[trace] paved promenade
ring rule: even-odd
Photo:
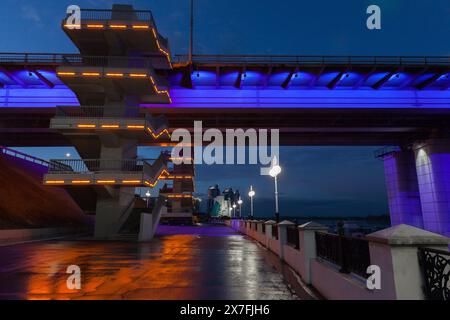
[[[224,226],[206,226],[204,227],[161,227],[157,238],[151,242],[141,244],[130,242],[102,242],[91,240],[50,241],[0,247],[0,299],[205,299],[289,299],[310,298],[298,281],[296,276],[289,267],[280,264],[279,259],[255,242]],[[68,276],[65,272],[68,265],[78,265],[81,269],[81,291],[67,289],[66,282]]]

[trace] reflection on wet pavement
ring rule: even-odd
[[[210,227],[184,229],[167,227],[160,229],[160,236],[148,243],[118,242],[103,242],[87,240],[38,242],[0,248],[0,299],[202,299],[298,299],[301,294],[295,284],[288,285],[280,272],[280,262],[275,256],[251,240],[226,227]],[[69,265],[78,265],[81,269],[82,290],[68,290],[66,284],[67,277],[66,270]]]

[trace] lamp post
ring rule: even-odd
[[[240,197],[238,201],[239,207],[239,217],[241,220],[242,216],[242,204],[243,202],[241,198]]]
[[[237,207],[235,203],[232,205],[233,209],[233,217],[236,218],[236,207]]]
[[[230,214],[230,218],[232,216],[232,212],[233,208],[230,207],[229,210]]]
[[[250,217],[253,218],[253,198],[255,195],[255,190],[254,192],[252,185],[250,188],[250,191],[248,195],[249,195],[251,203],[251,212]]]
[[[272,166],[269,172],[270,176],[272,176],[274,178],[275,188],[275,215],[276,221],[278,224],[279,220],[279,213],[278,194],[278,185],[277,178],[278,174],[280,174],[282,169],[281,168],[278,164],[278,162],[276,156],[273,158],[272,165]]]
[[[151,194],[149,190],[148,190],[145,195],[146,196],[147,208],[149,207],[149,200],[151,196]]]

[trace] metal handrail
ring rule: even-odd
[[[360,56],[356,56],[308,55],[195,55],[191,58],[194,63],[239,64],[283,64],[306,65],[385,65],[390,66],[395,65],[406,66],[404,65],[418,66],[425,65],[429,66],[450,65],[450,56]],[[188,55],[175,55],[175,61],[180,63],[188,61]]]
[[[148,10],[121,9],[81,9],[81,20],[110,21],[132,21],[149,22],[154,25],[154,20],[152,12]],[[70,16],[70,14],[66,14],[66,18]]]
[[[10,156],[28,161],[34,163],[42,165],[48,167],[50,163],[51,162],[29,155],[21,152],[2,146],[0,146],[0,154],[5,154]]]
[[[46,65],[69,66],[86,66],[109,67],[143,68],[152,68],[152,60],[155,58],[166,58],[161,54],[151,54],[141,57],[109,56],[92,56],[76,54],[64,54],[58,53],[54,54],[44,53],[0,53],[0,64],[25,64]]]
[[[156,159],[82,159],[60,159],[56,160],[50,160],[48,173],[84,173],[107,172],[113,172],[117,171],[126,172],[139,172],[143,171],[144,165],[146,162],[155,161]]]
[[[78,107],[68,106],[56,106],[55,118],[60,119],[67,119],[71,118],[75,119],[80,118],[91,118],[95,119],[102,118],[118,118],[122,119],[123,117],[130,116],[141,119],[139,117],[139,113],[140,107],[128,106],[124,109],[124,113],[116,116],[108,114],[104,111],[109,107],[101,106],[82,106]],[[146,118],[142,118],[143,121]]]
[[[306,55],[302,56],[294,55],[193,55],[193,63],[238,64],[282,64],[305,65],[358,65],[415,66],[450,66],[450,56],[322,56]],[[65,62],[80,58],[83,55],[77,54],[51,53],[13,53],[0,53],[0,63],[13,63],[46,64],[55,64],[59,65]],[[189,61],[187,55],[175,55],[174,63],[185,63]],[[126,57],[119,57],[123,59],[129,59]],[[159,58],[159,55],[154,56]],[[150,55],[147,57],[154,57]],[[145,59],[146,57],[140,58]]]

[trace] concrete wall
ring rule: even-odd
[[[65,189],[59,187],[49,186],[44,186],[42,182],[43,174],[47,172],[47,167],[7,155],[0,155],[0,228],[7,229],[14,229],[30,227],[68,227],[81,226],[87,224],[89,220]]]

